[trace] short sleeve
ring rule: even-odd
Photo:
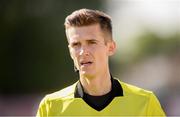
[[[149,105],[148,106],[147,115],[150,116],[166,116],[157,98],[152,92],[150,95]]]
[[[46,117],[48,114],[48,106],[49,108],[48,103],[47,97],[44,97],[41,102],[40,101],[39,107],[37,111],[36,117]]]

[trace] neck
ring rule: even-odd
[[[83,87],[84,91],[90,95],[96,96],[100,96],[106,94],[111,91],[111,77],[109,72],[105,74],[97,75],[95,76],[90,78],[85,76],[80,76],[80,81]]]

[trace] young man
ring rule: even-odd
[[[69,45],[68,44],[70,55],[74,62],[75,67],[79,73],[79,81],[72,85],[66,88],[56,92],[52,94],[47,95],[41,102],[36,116],[65,116],[63,115],[72,116],[74,115],[79,116],[126,116],[124,115],[133,116],[165,116],[163,111],[158,100],[152,92],[124,83],[112,77],[108,66],[108,62],[109,56],[113,55],[116,49],[116,45],[113,39],[112,34],[111,18],[106,14],[102,12],[96,10],[84,9],[80,9],[67,16],[65,23],[66,34]]]

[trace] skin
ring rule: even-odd
[[[103,31],[102,31],[99,25],[100,24],[93,24],[93,25],[77,27],[70,27],[66,29],[66,33],[68,40],[69,45],[68,45],[71,58],[73,59],[75,65],[79,71],[80,81],[83,87],[85,92],[91,95],[98,96],[103,95],[107,93],[111,90],[111,84],[109,68],[108,63],[109,56],[113,55],[114,54],[116,49],[116,45],[114,41],[109,38],[112,37],[107,35],[109,34]]]

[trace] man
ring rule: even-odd
[[[137,87],[124,83],[114,78],[111,74],[108,66],[108,62],[109,56],[113,55],[116,49],[116,45],[113,39],[112,34],[111,18],[106,14],[102,12],[95,10],[85,9],[81,9],[74,12],[67,17],[65,21],[65,27],[68,44],[70,55],[74,62],[74,65],[79,74],[79,81],[72,85],[66,88],[56,92],[52,94],[47,95],[41,102],[38,111],[37,116],[65,116],[63,115],[72,116],[74,115],[79,116],[126,116],[124,115],[133,116],[165,116],[159,102],[155,96],[151,91],[147,91]]]

